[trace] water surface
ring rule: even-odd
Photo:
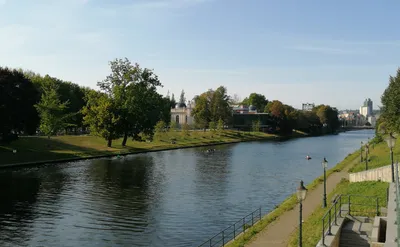
[[[373,136],[373,131],[364,130],[343,133],[339,135],[297,139],[281,142],[255,142],[218,146],[215,153],[206,153],[204,148],[198,148],[168,151],[128,156],[121,158],[102,159],[15,169],[0,170],[0,246],[46,246],[97,247],[116,246],[196,246],[234,222],[261,206],[263,214],[269,211],[296,190],[298,180],[303,179],[306,184],[322,174],[321,160],[326,157],[331,167],[339,162],[347,155],[359,147],[361,141]],[[308,153],[313,160],[304,160]]]

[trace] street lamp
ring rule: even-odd
[[[361,152],[360,150],[361,158],[361,164],[363,161],[363,157],[362,153],[363,151],[362,146],[363,148],[363,143],[361,140]]]
[[[307,190],[304,186],[304,184],[302,180],[300,182],[299,188],[298,186],[296,194],[299,202],[299,247],[302,247],[302,201],[304,201],[306,197]]]
[[[322,165],[324,172],[324,186],[323,201],[322,208],[325,208],[327,206],[326,197],[326,170],[328,163],[328,162],[324,156],[323,162],[322,160]]]
[[[392,180],[392,182],[396,181],[394,179],[394,172],[393,155],[393,150],[394,144],[395,146],[396,139],[392,134],[391,132],[387,138],[386,137],[386,142],[387,142],[389,149],[390,147],[391,164]]]

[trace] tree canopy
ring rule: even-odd
[[[211,89],[194,98],[195,102],[195,106],[192,112],[194,118],[197,125],[201,128],[207,128],[210,122],[217,123],[220,119],[226,124],[230,122],[231,118],[230,98],[227,94],[226,87],[221,86],[214,90]]]
[[[22,132],[26,134],[34,134],[38,125],[39,119],[37,112],[34,106],[40,99],[40,95],[38,91],[30,80],[24,76],[24,74],[20,71],[0,67],[0,140],[7,141],[12,141],[8,138],[12,133],[17,134]]]
[[[250,97],[245,98],[242,103],[246,105],[251,105],[255,106],[258,112],[263,112],[268,102],[268,101],[264,95],[256,93],[252,93],[248,96]]]
[[[396,76],[390,76],[389,80],[389,84],[381,97],[382,104],[381,111],[381,119],[380,124],[385,127],[385,132],[400,132],[400,67],[397,71]]]

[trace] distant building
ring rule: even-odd
[[[171,122],[175,122],[179,124],[180,125],[185,123],[190,125],[194,124],[194,119],[191,115],[191,113],[195,105],[194,106],[194,101],[188,101],[188,104],[181,104],[177,103],[175,107],[171,109]]]
[[[315,106],[315,104],[313,103],[303,103],[302,106],[302,110],[305,111],[312,111],[312,110]]]
[[[260,125],[260,130],[264,132],[271,132],[275,130],[275,122],[271,115],[267,113],[259,113],[256,108],[256,107],[252,105],[248,106],[244,105],[239,105],[232,108],[233,118],[233,128],[246,131],[251,130],[254,122],[259,121]]]
[[[367,118],[373,115],[373,103],[371,99],[369,98],[365,100],[363,106],[360,107],[360,114]]]

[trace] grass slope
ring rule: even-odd
[[[87,157],[127,153],[141,152],[155,150],[159,150],[200,145],[208,145],[234,142],[275,139],[277,136],[259,132],[244,132],[229,130],[224,130],[221,134],[201,131],[191,131],[188,136],[184,136],[182,132],[177,131],[163,134],[159,139],[152,142],[139,142],[128,140],[126,147],[121,146],[122,139],[114,140],[111,148],[107,148],[105,140],[99,137],[91,136],[57,136],[49,139],[46,137],[22,137],[8,145],[4,145],[0,144],[0,165],[29,162],[34,162],[61,159]],[[171,139],[175,140],[176,144],[171,144]],[[296,132],[295,136],[303,136]],[[18,153],[13,153],[14,148]]]
[[[383,142],[376,144],[370,144],[370,152],[369,156],[368,169],[372,169],[384,166],[391,164],[390,154],[390,150],[387,145],[387,144],[384,140]],[[400,157],[400,142],[397,141],[397,142],[393,150],[394,158],[394,162],[398,161]],[[365,162],[361,163],[359,163],[350,170],[351,173],[363,171],[365,170]],[[365,159],[365,149],[363,149],[363,156]]]
[[[265,216],[255,225],[249,229],[246,233],[241,235],[234,241],[227,245],[227,247],[242,247],[251,240],[251,238],[261,231],[287,211],[291,210],[295,207],[297,203],[297,199],[295,194],[293,194],[284,201],[275,209],[271,212]],[[338,172],[342,170],[346,167],[351,165],[360,155],[359,151],[349,155],[342,161],[332,168],[327,171],[327,177],[333,173]],[[314,180],[313,182],[306,186],[309,191],[315,189],[319,184],[323,182],[323,175]]]
[[[386,207],[386,194],[389,183],[381,182],[367,182],[349,183],[348,180],[342,180],[342,182],[337,186],[333,192],[328,195],[328,201],[330,202],[335,195],[343,194],[347,194],[371,196],[375,196],[379,197],[379,207]],[[312,214],[303,224],[303,246],[315,246],[321,238],[322,226],[322,218],[331,205],[328,205],[328,208],[324,208],[318,207]],[[351,203],[357,204],[370,205],[366,206],[355,205],[351,206],[351,210],[359,213],[352,213],[352,215],[366,215],[370,212],[375,212],[375,201],[367,198],[357,197],[351,197]],[[291,235],[288,246],[293,247],[298,246],[298,229]]]

